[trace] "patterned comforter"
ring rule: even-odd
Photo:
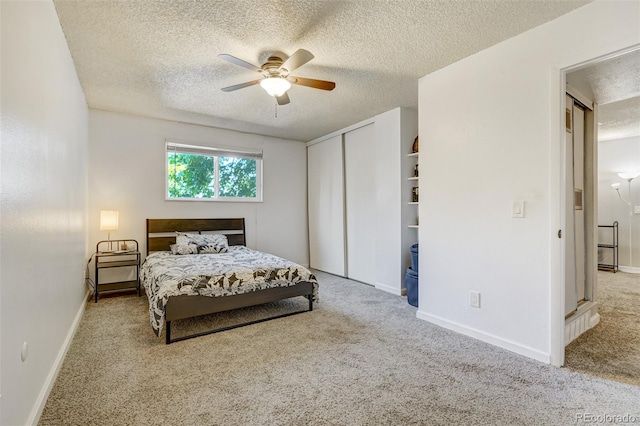
[[[165,316],[165,307],[169,297],[181,295],[201,295],[215,297],[220,297],[277,287],[287,287],[304,281],[313,283],[313,300],[318,301],[318,284],[316,278],[307,268],[276,256],[250,249],[244,246],[231,246],[228,253],[187,255],[174,255],[169,252],[156,252],[147,256],[141,268],[140,277],[149,299],[150,321],[156,335],[160,336]]]

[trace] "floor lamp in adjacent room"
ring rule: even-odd
[[[616,191],[620,199],[627,204],[629,212],[629,264],[630,268],[633,268],[633,259],[632,255],[633,251],[632,247],[633,225],[633,204],[631,190],[631,181],[639,176],[640,176],[640,171],[633,172],[624,172],[618,173],[618,176],[628,181],[628,200],[621,196],[620,189],[621,183],[615,183],[611,185]]]

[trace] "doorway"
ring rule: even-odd
[[[598,225],[613,223],[616,218],[603,211],[601,204],[604,198],[619,201],[611,186],[611,175],[618,176],[611,170],[602,170],[599,166],[599,152],[603,139],[607,141],[618,138],[635,138],[636,154],[623,154],[626,166],[616,165],[616,172],[623,172],[622,168],[640,168],[640,116],[637,112],[640,104],[640,78],[637,72],[640,67],[640,49],[636,46],[562,71],[569,96],[563,98],[565,105],[563,117],[570,112],[573,126],[578,124],[583,109],[586,129],[594,128],[594,137],[591,143],[585,133],[584,170],[583,210],[579,212],[579,179],[569,171],[577,172],[574,164],[569,164],[571,158],[575,163],[582,163],[577,152],[568,152],[569,130],[565,128],[565,160],[562,174],[565,178],[563,188],[564,223],[562,227],[566,237],[561,240],[565,281],[563,339],[565,347],[587,330],[598,324],[600,320],[597,276],[600,257],[607,253],[598,253]],[[580,215],[584,216],[585,247],[584,286],[579,275],[583,268],[579,265],[581,236]],[[564,365],[564,350],[561,359],[556,365]],[[609,111],[615,111],[615,118],[610,117]],[[591,112],[588,107],[591,101],[593,106]],[[584,297],[579,293],[584,287]],[[571,144],[575,142],[572,133]],[[621,242],[625,234],[621,232]]]

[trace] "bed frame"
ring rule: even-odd
[[[289,316],[313,310],[313,284],[309,282],[301,282],[292,286],[271,288],[242,294],[222,297],[192,296],[182,295],[169,298],[165,309],[165,324],[166,344],[266,321]],[[171,321],[176,320],[190,318],[283,300],[301,295],[308,299],[308,310],[297,311],[193,334],[171,339]],[[221,233],[226,235],[230,245],[246,245],[244,217],[233,219],[146,219],[147,238],[146,245],[147,254],[157,251],[170,251],[170,244],[175,244],[175,231],[197,233]]]

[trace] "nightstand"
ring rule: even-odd
[[[125,240],[113,240],[101,241],[96,245],[95,264],[95,273],[94,296],[95,304],[98,301],[99,293],[117,291],[137,289],[139,297],[141,293],[139,277],[140,261],[141,256],[139,250],[137,240],[127,239]],[[112,275],[116,275],[126,273],[128,268],[128,279],[101,283],[100,280],[100,274],[105,275],[108,271],[117,271],[116,274],[109,272]],[[132,271],[135,275],[135,279],[130,279]]]

